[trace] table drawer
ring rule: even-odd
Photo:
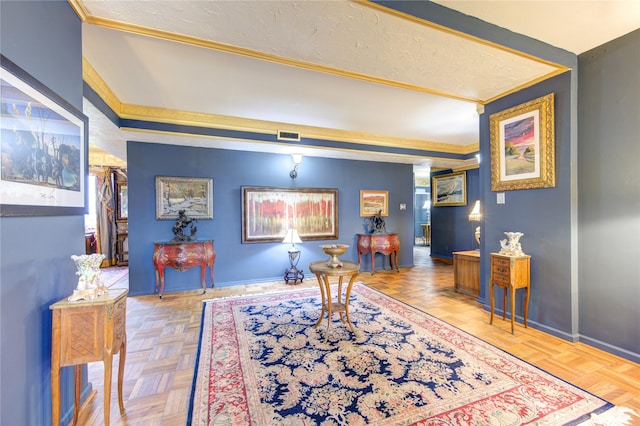
[[[492,257],[491,268],[491,278],[494,283],[501,285],[510,285],[511,265],[510,259],[498,257]]]
[[[492,257],[492,264],[495,268],[495,266],[505,267],[509,268],[511,263],[510,259],[498,257]]]
[[[509,265],[503,266],[494,264],[493,266],[492,264],[492,272],[499,273],[504,273],[509,274],[510,270],[510,269]]]
[[[492,272],[492,283],[495,283],[500,285],[504,284],[505,285],[509,285],[510,283],[510,275],[508,274],[498,273],[494,272],[493,274]]]

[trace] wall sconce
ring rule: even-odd
[[[294,169],[290,171],[289,175],[292,179],[296,179],[298,174],[298,168],[302,160],[303,155],[301,154],[292,154],[292,158],[294,163]]]
[[[469,221],[474,222],[480,222],[482,217],[480,211],[480,201],[478,200],[477,199],[472,210],[470,214],[469,215]],[[475,238],[478,244],[479,246],[480,244],[480,236],[481,238],[480,230],[480,226],[478,226],[475,231]]]
[[[290,268],[286,269],[284,275],[285,283],[288,284],[291,279],[295,285],[299,279],[301,283],[304,278],[304,274],[302,270],[297,269],[297,265],[300,259],[300,251],[295,246],[296,242],[301,245],[302,241],[296,229],[291,228],[287,230],[287,232],[282,242],[286,244],[291,244],[291,248],[288,252]]]

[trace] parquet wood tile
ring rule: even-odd
[[[359,274],[358,280],[391,296],[424,311],[595,394],[615,404],[628,407],[640,414],[640,365],[580,343],[571,343],[518,323],[514,335],[511,334],[510,323],[499,316],[489,326],[489,313],[472,297],[456,293],[453,289],[453,266],[430,258],[428,247],[416,246],[414,250],[414,268],[401,268],[399,273],[388,270]],[[116,374],[113,379],[111,403],[111,424],[115,426],[169,426],[184,425],[186,421],[199,337],[203,300],[274,291],[284,291],[294,287],[283,282],[268,283],[209,289],[203,296],[200,290],[176,293],[165,293],[162,300],[155,296],[129,297],[127,303],[127,329],[128,345],[123,391],[126,413],[120,416],[117,403]],[[81,413],[79,424],[93,426],[103,424],[103,371],[101,363],[91,363],[89,367],[89,380],[98,392]],[[308,277],[294,288],[318,287],[314,277]],[[635,418],[635,425],[640,425],[640,418]],[[113,366],[119,362],[116,355]]]

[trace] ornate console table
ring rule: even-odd
[[[107,293],[94,300],[69,302],[66,298],[49,306],[52,311],[52,345],[51,368],[52,425],[60,425],[60,367],[74,366],[75,383],[73,424],[77,424],[79,412],[81,379],[81,365],[91,362],[102,361],[104,365],[104,406],[103,419],[104,425],[109,425],[112,375],[112,363],[113,355],[120,353],[117,385],[120,414],[124,413],[122,390],[126,352],[126,303],[127,289],[110,289]]]
[[[390,234],[372,234],[358,234],[357,244],[358,248],[358,263],[361,264],[361,254],[371,254],[371,274],[373,275],[375,271],[375,253],[381,253],[386,256],[389,255],[390,265],[391,269],[395,269],[399,273],[398,260],[398,253],[400,248],[400,244],[398,234],[394,233]]]
[[[153,255],[153,262],[156,273],[155,293],[159,291],[159,297],[162,298],[164,287],[164,267],[170,267],[181,272],[198,265],[201,267],[201,280],[203,291],[203,295],[206,290],[205,268],[209,265],[212,288],[214,284],[214,263],[216,255],[212,239],[205,241],[177,242],[156,242]]]

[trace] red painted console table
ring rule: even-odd
[[[358,248],[358,263],[361,264],[361,254],[371,254],[371,274],[373,275],[375,271],[375,253],[381,253],[386,256],[389,255],[390,265],[391,269],[395,269],[399,273],[398,260],[398,253],[400,248],[400,244],[398,234],[372,234],[358,234],[357,244]]]
[[[159,292],[159,297],[162,298],[164,287],[164,267],[170,267],[181,272],[189,269],[197,265],[201,265],[201,280],[203,291],[203,295],[206,290],[205,270],[207,265],[209,265],[212,288],[214,284],[214,263],[216,255],[212,239],[205,241],[177,242],[156,242],[153,255],[153,262],[156,274],[155,292]]]

